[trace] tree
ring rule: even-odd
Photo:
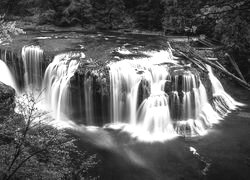
[[[92,14],[93,8],[91,4],[90,0],[80,0],[80,9],[81,25],[84,26],[86,24],[90,24],[92,22],[93,18]]]
[[[92,14],[93,12],[93,17],[96,24],[97,28],[104,29],[112,29],[119,28],[118,26],[124,24],[125,8],[123,0],[97,0],[95,1],[91,1],[93,9]]]
[[[226,46],[228,52],[236,61],[245,77],[249,82],[250,78],[250,72],[248,59],[250,58],[250,51],[249,53],[250,45],[250,16],[249,18],[250,10],[250,1],[246,0],[221,0],[217,1],[213,0],[208,0],[201,8],[201,13],[199,17],[200,18],[204,19],[207,23],[205,27],[211,27],[207,29],[209,29],[212,33],[211,37],[215,38],[221,42]]]
[[[24,33],[25,32],[21,29],[16,27],[16,22],[9,22],[5,21],[5,15],[0,15],[0,42],[6,41],[10,41],[12,40],[11,35],[16,35]]]
[[[22,99],[17,101],[17,107],[19,114],[15,114],[3,120],[3,121],[0,127],[0,165],[0,179],[6,180],[15,179],[56,179],[63,179],[84,178],[88,169],[96,165],[95,155],[87,157],[85,153],[78,149],[74,143],[77,140],[71,136],[64,130],[59,130],[48,125],[48,119],[45,118],[45,113],[39,111],[36,107],[37,102],[33,95],[24,94]]]
[[[90,2],[90,0],[70,0],[67,5],[62,7],[63,8],[61,21],[65,21],[60,24],[66,23],[64,24],[68,25],[77,24],[77,23],[82,25],[83,26],[90,23],[92,19],[92,6]]]
[[[1,9],[2,13],[1,11],[0,13],[5,14],[10,14],[15,13],[16,9],[17,8],[15,8],[17,4],[18,4],[20,0],[1,0],[0,5],[2,7]]]
[[[200,26],[201,21],[200,23],[196,17],[199,12],[201,5],[202,2],[198,0],[185,0],[181,1],[173,0],[163,0],[162,2],[164,6],[164,15],[162,19],[162,25],[165,32],[171,32],[178,33],[182,34],[186,32],[191,32],[187,30],[189,30],[194,29],[191,27],[195,27]]]
[[[227,0],[229,1],[221,0],[217,1],[209,0],[201,9],[201,18],[206,19],[212,19],[215,26],[213,30],[215,37],[225,44],[228,48],[237,50],[235,49],[246,51],[250,46],[250,19],[249,15],[250,9],[250,2],[246,0]]]
[[[163,13],[163,7],[160,0],[139,0],[135,10],[135,16],[138,24],[141,28],[145,28],[151,30],[161,30],[161,21]]]

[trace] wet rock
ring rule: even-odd
[[[78,69],[75,74],[70,80],[70,89],[71,103],[73,107],[69,108],[73,110],[69,116],[73,118],[73,119],[77,119],[77,123],[81,124],[96,125],[100,126],[108,122],[109,118],[110,106],[110,92],[109,73],[109,69],[104,62],[104,64],[99,64],[95,62],[87,60],[82,60]]]
[[[151,86],[150,82],[143,78],[140,83],[139,85],[138,94],[138,100],[137,107],[139,107],[142,102],[147,98],[150,96],[151,92]]]
[[[3,116],[7,116],[14,112],[15,104],[15,90],[11,87],[7,85],[3,84],[5,83],[0,82],[0,121],[5,117]]]
[[[171,94],[172,89],[171,85],[172,86],[171,80],[166,80],[164,87],[164,91],[169,95]]]

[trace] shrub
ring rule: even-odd
[[[18,113],[10,116],[4,120],[0,126],[0,170],[0,179],[6,180],[13,179],[56,179],[54,180],[63,179],[85,178],[88,169],[96,165],[95,155],[90,156],[86,156],[86,153],[79,150],[74,143],[77,140],[71,136],[64,130],[60,130],[48,125],[48,120],[45,113],[39,111],[36,107],[36,100],[33,95],[24,94],[22,99],[17,101],[17,109]]]
[[[16,22],[14,21],[9,22],[5,21],[5,15],[0,15],[0,42],[9,41],[11,41],[12,40],[11,35],[15,35],[22,34],[25,32],[21,29],[16,27]]]

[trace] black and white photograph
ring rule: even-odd
[[[0,180],[250,180],[250,0],[70,0],[0,0]]]

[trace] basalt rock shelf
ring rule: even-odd
[[[15,89],[19,94],[25,91],[34,91],[43,92],[44,102],[42,103],[47,111],[51,111],[54,118],[60,121],[73,121],[78,124],[83,124],[87,126],[98,126],[107,129],[118,129],[128,132],[132,136],[144,141],[163,141],[179,135],[184,136],[194,136],[206,134],[206,130],[214,124],[219,122],[228,112],[235,109],[242,104],[237,102],[225,92],[220,82],[215,76],[211,68],[207,65],[208,74],[200,72],[189,65],[184,63],[173,56],[171,48],[165,48],[165,50],[155,51],[145,51],[133,50],[141,56],[133,56],[133,52],[123,47],[116,50],[116,57],[109,61],[101,62],[94,61],[90,58],[86,58],[84,52],[80,51],[72,51],[60,53],[54,56],[53,60],[48,61],[46,57],[46,52],[39,46],[30,45],[32,46],[24,46],[19,53],[1,50],[0,56],[2,60],[1,70],[8,67],[10,85],[15,84]],[[121,57],[117,57],[117,54],[121,54]]]

